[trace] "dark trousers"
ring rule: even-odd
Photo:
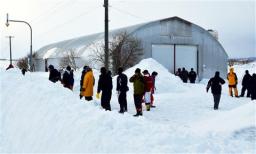
[[[245,93],[246,89],[247,91],[247,97],[250,97],[250,91],[248,87],[244,86],[242,86],[241,95],[239,96],[243,97]]]
[[[190,83],[195,83],[195,80],[190,80]]]
[[[214,102],[214,109],[218,109],[219,104],[221,96],[221,94],[213,94]]]
[[[89,97],[85,97],[85,100],[89,101],[93,100],[92,96],[87,96]]]
[[[137,113],[142,113],[142,99],[143,95],[135,95],[134,93],[134,101]]]
[[[111,91],[102,91],[101,104],[102,107],[106,110],[112,111],[111,110],[110,102],[112,93]]]
[[[127,105],[126,92],[120,92],[118,99],[118,101],[120,105],[120,112],[124,112],[127,111]]]

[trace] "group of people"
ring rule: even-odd
[[[73,71],[70,66],[67,66],[65,70],[64,71],[63,75],[61,75],[61,73],[56,69],[55,69],[53,65],[49,65],[48,69],[50,73],[49,76],[49,80],[55,83],[55,82],[60,81],[61,81],[61,82],[65,88],[67,88],[71,90],[73,90],[74,82],[74,78]]]
[[[134,102],[136,110],[136,114],[133,116],[142,116],[142,103],[145,103],[146,109],[148,111],[156,106],[153,105],[154,97],[153,97],[155,89],[155,79],[158,73],[154,71],[151,75],[148,70],[144,70],[141,74],[141,70],[137,68],[134,75],[130,77],[129,82],[133,83],[134,93],[133,91]],[[252,101],[256,99],[256,74],[250,75],[248,70],[246,70],[242,82],[242,93],[238,96],[238,92],[237,87],[238,81],[237,76],[233,68],[231,68],[227,76],[229,91],[229,96],[243,97],[247,89],[247,97],[251,97]],[[111,111],[111,107],[110,103],[112,95],[112,91],[113,87],[111,71],[108,71],[105,67],[101,67],[100,72],[96,96],[96,98],[101,99],[101,105],[103,109]],[[92,69],[88,66],[84,66],[83,69],[80,82],[80,99],[85,98],[85,100],[89,101],[93,100],[93,89],[95,82],[95,80]],[[116,84],[116,89],[118,96],[118,101],[120,105],[119,113],[123,113],[128,111],[127,106],[127,101],[126,97],[129,90],[128,84],[128,80],[127,76],[123,72],[123,68],[120,67],[118,70],[118,74]],[[61,81],[64,87],[74,90],[73,89],[74,82],[73,71],[70,66],[67,66],[61,78],[61,73],[55,69],[52,64],[48,68],[50,72],[49,80],[53,82]],[[214,77],[209,80],[206,89],[207,93],[210,88],[213,95],[214,101],[214,110],[218,109],[221,96],[222,86],[226,81],[220,77],[220,74],[217,70]],[[181,71],[180,67],[175,75],[180,77],[183,82],[187,83],[188,79],[190,80],[190,83],[195,83],[196,78],[197,74],[192,67],[189,73],[184,67]]]
[[[245,74],[242,80],[242,88],[240,96],[239,97],[237,88],[238,80],[236,73],[234,72],[234,68],[230,68],[229,72],[227,75],[228,84],[229,90],[229,94],[232,98],[234,96],[238,98],[240,97],[244,97],[245,92],[247,89],[247,97],[251,97],[251,100],[256,100],[256,75],[255,72],[252,76],[250,75],[248,70],[245,71]],[[207,93],[210,87],[211,89],[211,91],[213,95],[214,101],[214,110],[218,110],[220,100],[221,96],[222,86],[225,82],[220,76],[220,74],[217,70],[217,72],[215,72],[215,76],[209,80],[206,88]],[[234,90],[234,94],[233,96],[233,92]]]
[[[146,110],[150,112],[150,108],[156,107],[153,104],[154,99],[153,95],[155,90],[155,79],[158,73],[154,71],[150,76],[149,70],[144,70],[141,75],[141,69],[137,68],[134,75],[129,79],[130,82],[133,83],[134,91],[134,102],[136,110],[136,114],[133,116],[142,116],[142,103],[144,102],[146,106]],[[113,85],[111,74],[111,71],[108,71],[105,67],[101,67],[100,72],[96,96],[96,98],[101,99],[101,104],[102,108],[106,110],[111,111],[111,105],[110,103],[112,95]],[[95,83],[95,79],[93,75],[92,69],[88,66],[84,66],[83,69],[80,82],[80,99],[85,98],[85,100],[89,101],[93,100],[93,88]],[[116,82],[116,89],[118,96],[118,100],[120,107],[119,113],[123,113],[128,111],[127,104],[127,91],[129,91],[128,83],[128,77],[123,73],[123,69],[121,66],[118,70],[118,74]]]
[[[189,72],[183,67],[181,71],[181,68],[177,68],[179,69],[175,72],[175,75],[180,77],[181,80],[185,83],[187,83],[189,79],[190,83],[195,83],[197,75],[193,68],[192,67],[190,72]]]

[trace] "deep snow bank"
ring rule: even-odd
[[[256,116],[256,112],[255,114],[256,108],[256,104],[255,106],[256,101],[251,101],[241,106],[229,111],[220,112],[216,112],[216,116],[213,117],[209,119],[209,118],[196,123],[195,124],[193,128],[196,131],[200,131],[201,133],[216,132],[221,132],[230,133],[248,128],[256,128],[256,120],[255,122]]]
[[[76,76],[75,82],[76,86],[74,92],[64,88],[59,82],[55,84],[48,81],[48,73],[28,73],[23,77],[19,69],[13,69],[6,71],[0,69],[1,89],[1,96],[0,117],[1,121],[0,134],[0,152],[29,152],[33,153],[38,152],[68,152],[73,153],[78,152],[82,153],[101,152],[111,153],[118,152],[148,153],[152,152],[157,153],[229,153],[255,153],[255,137],[249,138],[243,136],[248,133],[248,128],[255,128],[255,117],[252,113],[252,107],[255,114],[255,103],[249,102],[245,98],[241,99],[231,98],[225,95],[222,97],[221,106],[219,111],[214,111],[208,106],[212,105],[212,96],[205,93],[205,86],[200,84],[196,85],[181,83],[180,79],[171,74],[159,64],[151,59],[147,59],[125,72],[129,78],[132,76],[136,68],[147,69],[151,72],[156,70],[159,74],[156,81],[158,93],[155,95],[157,108],[153,109],[149,112],[145,112],[143,117],[135,118],[131,115],[134,113],[134,107],[132,95],[127,95],[129,112],[122,115],[116,113],[119,107],[116,96],[112,95],[111,105],[115,109],[111,112],[106,112],[100,109],[98,100],[89,103],[79,99],[78,97],[80,74],[75,72]],[[204,126],[203,133],[199,130],[193,131],[199,125]],[[206,122],[217,125],[205,127]],[[95,71],[96,83],[97,84],[98,71]],[[132,93],[132,85],[130,84],[130,94]],[[226,129],[229,125],[233,129]],[[236,134],[234,138],[229,134]],[[114,85],[116,83],[113,78]]]
[[[158,94],[159,93],[177,92],[181,92],[188,89],[183,83],[180,79],[180,78],[172,74],[164,67],[159,63],[153,59],[152,58],[148,58],[143,60],[132,68],[130,68],[124,72],[128,77],[131,77],[134,73],[136,69],[136,68],[140,68],[142,73],[146,68],[148,70],[150,74],[154,71],[156,71],[158,74],[156,81],[156,86]],[[162,86],[157,86],[160,85]]]
[[[1,140],[2,152],[104,152],[165,152],[169,151],[173,148],[169,145],[168,138],[169,134],[171,134],[172,128],[160,124],[156,125],[143,117],[135,118],[129,114],[120,115],[116,112],[105,112],[99,108],[95,101],[86,104],[84,100],[79,100],[70,90],[63,88],[60,83],[50,83],[47,79],[36,73],[29,73],[24,76],[22,76],[19,70],[14,69],[9,71],[0,71],[2,81],[3,81],[1,89],[1,131],[2,136]],[[157,144],[158,140],[162,140],[162,144]],[[143,132],[147,130],[147,134]]]

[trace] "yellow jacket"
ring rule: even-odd
[[[234,69],[232,68],[230,68],[230,72],[228,73],[227,78],[230,86],[231,85],[236,85],[238,81],[237,82],[237,77],[235,72],[234,74]]]
[[[94,81],[94,77],[92,72],[91,70],[89,71],[85,74],[82,87],[83,89],[83,91],[81,91],[81,95],[86,97],[93,96],[93,91]]]

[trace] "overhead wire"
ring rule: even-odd
[[[42,13],[38,16],[33,19],[32,18],[32,22],[34,22],[34,24],[35,24],[44,19],[49,17],[49,15],[53,15],[54,14],[59,10],[61,10],[61,8],[65,8],[64,7],[72,2],[72,4],[74,4],[74,0],[69,0],[65,1],[61,0],[57,2],[57,4],[56,2],[54,6],[49,9],[48,9]]]
[[[99,6],[95,7],[96,8],[89,10],[91,11],[87,11],[83,12],[76,16],[71,18],[71,19],[68,20],[64,22],[53,27],[42,33],[37,36],[40,37],[46,33],[50,32],[51,31],[55,30],[60,27],[64,25],[70,24],[71,22],[78,19],[83,16],[87,15],[93,12],[102,6]]]
[[[131,13],[127,11],[125,11],[114,6],[112,6],[110,7],[119,12],[130,16],[141,20],[146,20],[144,19],[149,20],[147,18],[141,17]]]

